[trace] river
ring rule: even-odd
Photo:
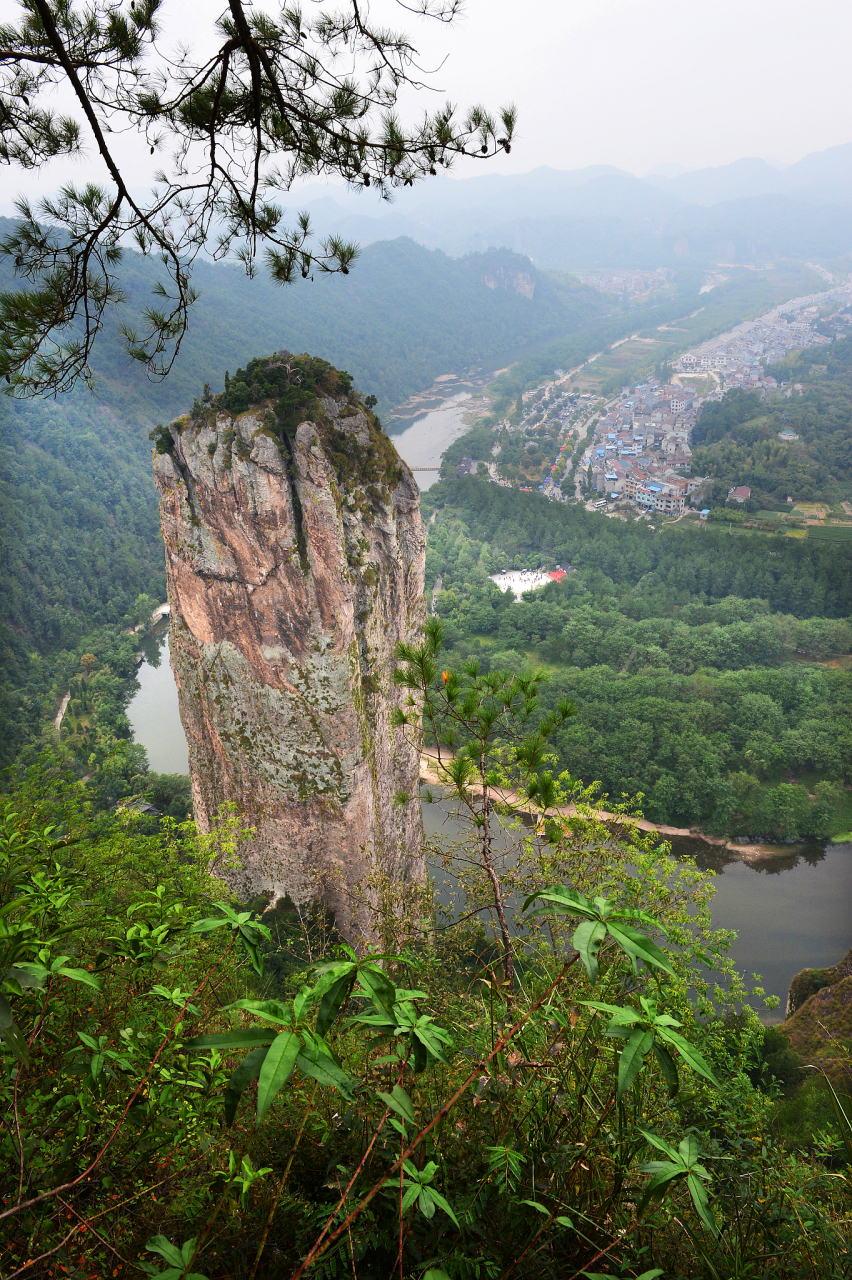
[[[392,416],[388,417],[384,424],[400,455],[413,471],[420,490],[425,490],[437,481],[441,458],[446,449],[469,428],[469,419],[489,408],[489,403],[483,392],[487,379],[481,375],[474,378],[459,378],[448,375],[436,381],[428,390],[413,397]]]
[[[765,1016],[765,1021],[781,1021],[790,980],[804,967],[826,967],[837,963],[852,944],[850,921],[852,897],[852,844],[807,845],[751,862],[692,838],[673,841],[674,856],[695,858],[700,868],[716,873],[716,894],[712,912],[714,926],[738,931],[731,951],[738,969],[748,975],[760,972],[767,994],[779,997],[781,1008]],[[159,772],[184,773],[188,771],[186,743],[178,712],[177,692],[168,659],[167,637],[163,634],[148,641],[148,656],[138,672],[140,688],[127,710],[136,740],[146,747],[151,768]],[[442,802],[424,803],[424,823],[428,837],[453,837],[454,827]]]

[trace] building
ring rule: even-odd
[[[747,486],[738,486],[729,490],[726,501],[734,501],[741,504],[748,500],[751,496],[751,489]]]

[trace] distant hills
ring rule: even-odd
[[[565,271],[666,266],[695,269],[721,261],[754,265],[785,258],[841,258],[852,253],[852,143],[811,154],[797,163],[781,169],[761,159],[743,159],[729,165],[665,176],[658,172],[640,178],[611,166],[592,166],[572,172],[543,167],[521,175],[488,174],[462,179],[439,177],[383,205],[370,194],[314,185],[289,194],[288,203],[293,210],[308,208],[319,232],[335,231],[365,244],[402,235],[455,256],[501,246],[532,257],[537,266]]]
[[[781,168],[758,158],[742,159],[724,166],[686,172],[668,177],[649,175],[643,180],[683,200],[704,205],[711,205],[749,197],[776,194],[809,203],[844,203],[852,200],[852,142],[806,155],[800,162]]]

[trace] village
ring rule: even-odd
[[[706,478],[692,474],[692,433],[702,405],[737,387],[767,395],[800,395],[801,384],[786,384],[782,392],[767,368],[794,351],[830,343],[833,335],[844,336],[852,330],[852,286],[843,285],[820,294],[798,298],[683,353],[666,371],[669,381],[646,380],[608,400],[590,393],[579,393],[574,382],[578,370],[555,370],[556,378],[524,395],[524,409],[519,423],[502,422],[498,428],[511,438],[523,438],[523,456],[535,459],[550,444],[551,458],[540,457],[537,483],[524,482],[534,468],[510,468],[506,462],[512,447],[495,446],[495,457],[485,465],[493,483],[537,491],[554,501],[584,501],[591,509],[615,511],[626,506],[641,515],[679,518],[692,511]],[[751,495],[745,485],[732,488],[728,501],[743,504]],[[482,465],[466,457],[458,468],[459,474],[476,474]],[[695,514],[706,519],[708,512],[695,507]]]

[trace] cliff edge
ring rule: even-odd
[[[304,904],[317,900],[335,912],[342,933],[351,938],[370,936],[375,891],[367,881],[373,871],[395,883],[424,879],[423,836],[418,793],[419,751],[390,721],[401,696],[392,681],[394,645],[418,640],[425,617],[424,585],[425,541],[417,485],[369,408],[352,393],[350,379],[321,360],[282,354],[241,369],[222,395],[194,405],[192,413],[157,431],[153,473],[160,493],[170,607],[170,648],[188,746],[196,820],[207,831],[221,803],[233,800],[256,834],[240,846],[240,865],[222,872],[244,898],[263,891]]]
[[[824,969],[805,969],[795,976],[789,990],[785,1020],[777,1030],[788,1039],[793,1049],[807,1061],[815,1063],[836,1081],[849,1078],[852,1062],[850,1047],[852,1043],[852,949],[837,965]]]

